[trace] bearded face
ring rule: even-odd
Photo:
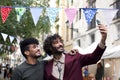
[[[27,51],[27,55],[30,57],[35,58],[39,58],[41,55],[40,47],[39,46],[35,44],[31,44],[30,46],[29,44],[29,50]]]
[[[63,41],[58,38],[54,40],[52,44],[52,50],[54,54],[62,54],[64,51],[64,46]]]

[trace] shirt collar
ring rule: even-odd
[[[61,57],[59,60],[57,60],[54,58],[55,63],[57,64],[58,61],[60,63],[63,64],[65,63],[65,55],[63,53]]]

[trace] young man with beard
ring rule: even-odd
[[[43,48],[47,54],[52,55],[53,55],[53,59],[48,62],[45,67],[45,72],[44,76],[45,80],[83,80],[82,73],[82,67],[88,65],[97,63],[97,61],[99,61],[106,48],[105,45],[105,43],[107,35],[107,30],[105,26],[101,24],[100,26],[99,24],[99,29],[102,37],[101,40],[101,41],[93,52],[94,53],[83,55],[79,53],[77,53],[73,56],[66,54],[64,54],[64,44],[62,38],[57,34],[51,35],[46,38],[43,45]]]
[[[28,38],[20,42],[20,47],[22,55],[26,58],[26,61],[25,61],[14,69],[14,71],[13,71],[11,80],[45,80],[43,79],[44,75],[43,77],[44,73],[44,69],[45,63],[48,61],[43,60],[39,61],[38,59],[41,55],[41,53],[38,40],[34,38]],[[73,50],[73,52],[70,52],[70,56],[71,55],[76,53],[76,50]]]
[[[39,44],[38,40],[34,38],[28,38],[20,42],[20,47],[22,55],[26,58],[26,61],[25,61],[14,69],[11,80],[45,80],[43,79],[44,71],[44,61],[38,61],[38,59],[41,55]]]

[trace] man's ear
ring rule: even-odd
[[[29,51],[25,51],[25,55],[29,55]]]

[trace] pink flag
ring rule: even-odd
[[[65,9],[66,14],[69,21],[70,26],[71,25],[73,21],[77,11],[77,9],[73,8],[69,8]]]
[[[9,14],[12,9],[11,7],[1,7],[1,12],[2,22],[3,24],[6,20]]]

